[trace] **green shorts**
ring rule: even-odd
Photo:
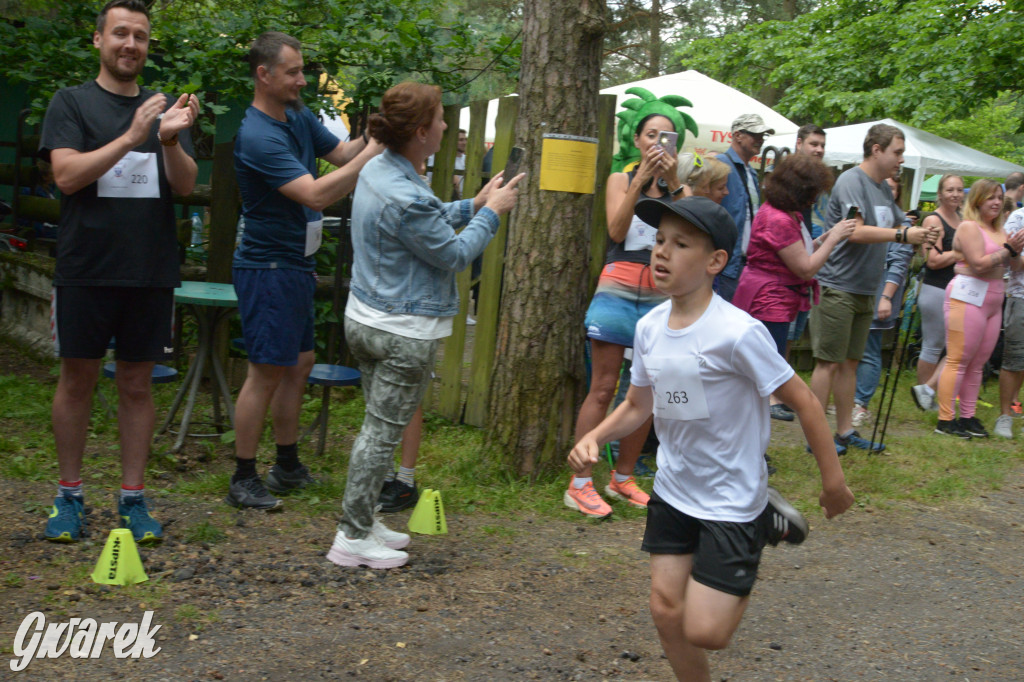
[[[854,294],[822,286],[819,304],[812,309],[809,323],[814,359],[838,363],[848,359],[859,361],[862,357],[875,312],[875,299],[874,295]]]

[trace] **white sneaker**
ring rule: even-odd
[[[409,545],[411,539],[409,535],[400,532],[394,531],[385,526],[380,519],[374,517],[374,522],[370,533],[381,540],[385,546],[393,550],[399,550],[404,548]]]
[[[912,386],[911,390],[914,401],[918,408],[924,411],[930,410],[936,407],[935,391],[926,384]]]
[[[1013,417],[1009,415],[1000,415],[997,419],[993,431],[994,435],[1008,439],[1013,439]]]
[[[870,421],[871,413],[864,407],[858,404],[855,404],[852,410],[852,424],[855,428],[861,426]]]
[[[339,530],[336,535],[333,545],[327,554],[327,559],[336,564],[343,566],[365,566],[375,569],[383,569],[400,567],[408,561],[408,553],[387,547],[379,537],[372,532],[364,539],[351,539],[346,537],[343,531]]]

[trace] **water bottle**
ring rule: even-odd
[[[192,229],[190,246],[195,247],[202,245],[203,237],[203,224],[202,220],[199,216],[198,212],[194,212],[191,217]]]

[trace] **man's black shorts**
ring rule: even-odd
[[[58,357],[65,358],[96,359],[104,356],[113,338],[117,360],[130,362],[164,361],[172,352],[174,297],[172,288],[84,286],[59,286],[54,288],[51,313],[54,346]]]
[[[750,593],[756,578],[762,549],[767,542],[766,529],[761,517],[744,523],[701,520],[688,515],[674,508],[656,494],[652,494],[648,506],[647,522],[641,550],[654,554],[693,554],[692,577],[698,582],[719,591],[742,597]]]

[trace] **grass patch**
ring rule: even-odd
[[[221,529],[207,521],[203,521],[188,528],[184,534],[184,538],[187,543],[215,543],[224,540],[226,536],[225,532]]]
[[[908,393],[914,377],[910,371],[902,373],[886,436],[887,451],[879,455],[853,450],[841,460],[849,483],[860,505],[886,510],[908,502],[937,505],[964,499],[1000,487],[1008,473],[1024,465],[1024,453],[1015,441],[976,439],[969,443],[932,433],[936,415],[917,411]],[[578,522],[581,516],[561,503],[569,472],[567,466],[544,472],[531,482],[513,475],[501,459],[484,451],[485,433],[479,428],[450,424],[428,412],[416,475],[419,487],[440,490],[449,513],[494,513],[503,518],[528,515]],[[58,473],[49,415],[53,386],[21,376],[0,376],[0,477],[33,481],[53,481]],[[334,513],[341,507],[351,442],[362,425],[364,406],[360,391],[348,387],[332,391],[326,451],[321,459],[314,456],[317,434],[300,444],[301,457],[321,482],[286,497],[287,508],[303,517]],[[173,495],[209,501],[222,498],[228,489],[234,454],[233,444],[189,439],[186,453],[203,464],[180,472],[178,458],[169,452],[171,439],[164,435],[155,439],[148,472],[149,485]],[[779,471],[771,483],[806,513],[816,513],[820,479],[812,456],[806,454],[799,426],[774,423],[770,453]],[[121,474],[116,419],[99,418],[95,411],[82,473],[90,488],[116,487]],[[218,542],[228,521],[214,519],[192,526],[185,534],[190,542]],[[983,388],[977,416],[990,428],[997,416],[998,386],[991,380]],[[167,413],[177,385],[154,386],[158,425]],[[275,459],[269,423],[258,456],[258,468],[263,474]],[[302,422],[305,427],[314,419],[321,403],[318,390],[304,402]],[[614,501],[615,519],[641,519],[646,512]],[[595,467],[595,486],[602,491],[611,473],[608,464],[603,461]],[[862,437],[871,438],[872,424],[859,428]],[[640,486],[650,492],[653,479],[638,479]],[[483,532],[498,538],[500,523]],[[1014,420],[1018,434],[1024,421]]]

